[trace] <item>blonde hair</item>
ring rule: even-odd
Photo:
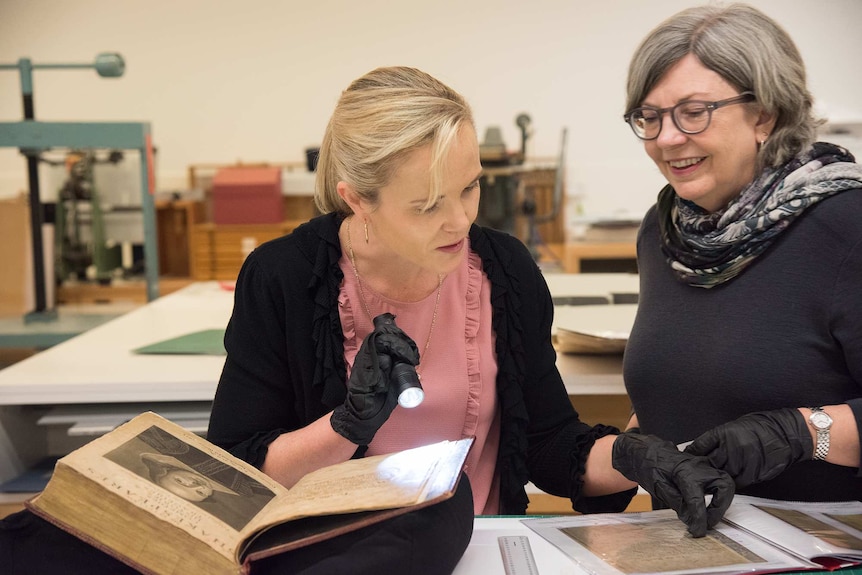
[[[351,214],[351,210],[335,190],[339,180],[349,183],[361,198],[373,204],[377,202],[379,189],[385,185],[406,155],[422,146],[431,145],[431,187],[426,207],[433,205],[441,193],[441,180],[447,153],[460,128],[467,123],[474,125],[471,109],[462,96],[428,74],[414,68],[404,67],[386,67],[373,70],[355,81],[342,93],[326,129],[319,154],[315,187],[315,203],[322,213],[336,212]]]
[[[776,117],[774,129],[758,154],[758,169],[784,164],[815,140],[817,127],[822,122],[814,117],[812,110],[813,97],[807,88],[805,66],[796,45],[784,29],[762,12],[746,4],[710,5],[686,9],[667,19],[650,32],[635,52],[628,71],[626,111],[639,107],[647,95],[670,68],[687,54],[693,54],[707,68],[714,71],[740,91],[753,91],[763,111]]]

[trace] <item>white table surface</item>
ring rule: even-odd
[[[212,400],[224,361],[224,356],[138,355],[131,351],[145,345],[198,330],[224,328],[230,316],[232,305],[232,292],[222,289],[218,282],[203,282],[190,285],[26,359],[0,371],[0,405],[166,401],[197,401]]]
[[[131,351],[142,346],[203,329],[223,329],[229,320],[233,301],[233,292],[223,288],[221,282],[199,282],[163,297],[0,371],[0,405],[34,405],[55,404],[212,401],[224,361],[224,356],[184,355],[137,355]],[[581,356],[560,354],[557,362],[569,394],[626,394],[621,377],[621,356]],[[569,294],[575,292],[577,279],[598,274],[574,274],[560,281],[567,282]],[[602,292],[605,288],[590,277],[584,282],[592,285],[582,291]],[[556,281],[554,291],[564,290]],[[627,274],[600,274],[611,276],[622,276]],[[607,311],[621,306],[609,305]]]
[[[498,540],[502,536],[528,536],[529,542],[539,575],[586,574],[569,557],[520,522],[521,517],[476,517],[474,521],[474,530],[470,544],[453,572],[453,575],[506,575]]]
[[[612,301],[613,296],[639,294],[639,274],[627,273],[581,273],[577,274],[561,273],[545,273],[544,276],[553,298],[601,296],[605,295]]]

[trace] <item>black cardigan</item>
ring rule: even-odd
[[[304,427],[345,401],[346,366],[337,300],[343,276],[338,264],[342,252],[337,232],[343,217],[330,213],[311,220],[288,235],[261,245],[246,259],[237,281],[234,310],[224,338],[228,354],[213,405],[207,439],[259,468],[263,463],[269,443],[282,433]],[[635,490],[603,497],[581,497],[582,481],[586,458],[596,439],[619,431],[604,425],[592,427],[580,421],[570,402],[555,363],[556,355],[549,336],[554,309],[545,280],[523,243],[509,235],[474,225],[470,232],[471,247],[481,258],[484,272],[490,280],[498,374],[496,383],[501,413],[501,435],[498,462],[501,484],[501,514],[524,514],[528,501],[524,486],[529,480],[548,493],[570,498],[579,512],[624,510]]]

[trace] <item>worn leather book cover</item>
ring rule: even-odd
[[[450,498],[454,492],[473,439],[446,441],[396,453],[346,461],[308,474],[289,490],[254,468],[194,434],[152,412],[146,412],[59,460],[45,490],[26,503],[33,512],[144,573],[198,573],[221,574],[247,573],[257,559],[315,543]]]

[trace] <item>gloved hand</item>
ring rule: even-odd
[[[377,431],[390,416],[398,402],[396,386],[392,384],[392,367],[397,363],[407,363],[414,366],[420,361],[417,345],[395,323],[393,314],[385,313],[374,318],[374,329],[364,340],[357,353],[347,385],[347,396],[344,403],[333,410],[330,422],[335,431],[357,445],[369,445]]]
[[[676,511],[677,515],[686,525],[692,536],[701,537],[721,519],[731,502],[735,491],[733,479],[726,473],[711,466],[707,459],[680,452],[673,443],[651,435],[627,432],[616,437],[612,451],[612,466],[627,478],[638,483],[654,497]],[[707,508],[704,497],[707,493],[712,493],[712,500]]]
[[[733,477],[738,488],[774,478],[796,461],[813,459],[813,440],[804,417],[796,408],[784,408],[771,411],[751,413],[707,431],[692,442],[685,451],[693,455],[708,457],[713,466],[724,470]]]

